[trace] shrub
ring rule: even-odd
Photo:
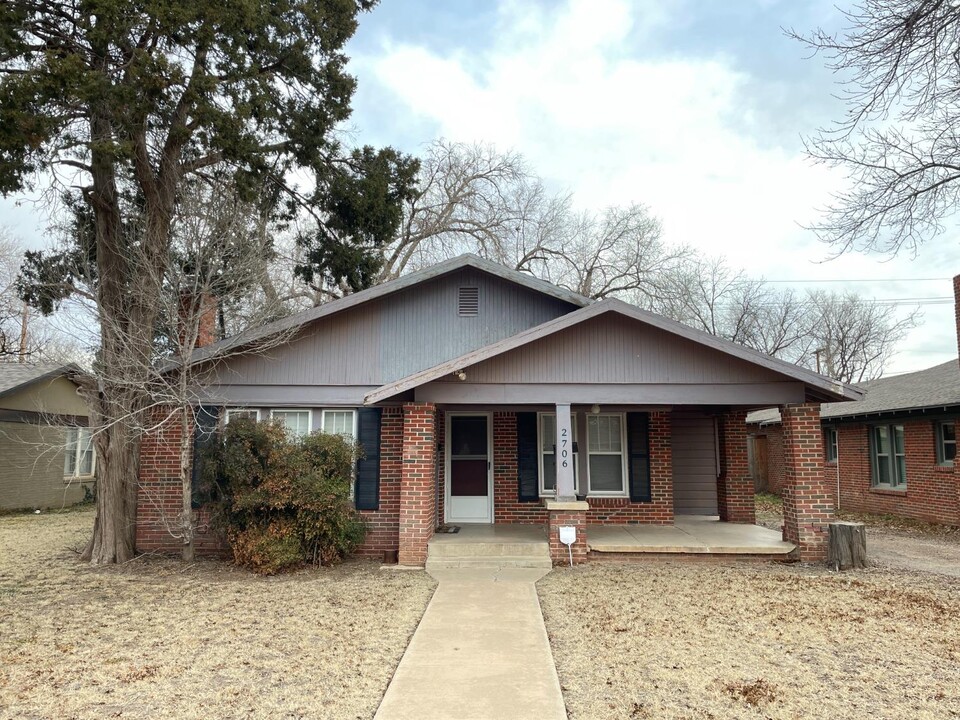
[[[280,424],[239,419],[229,423],[216,441],[206,450],[202,468],[202,482],[214,491],[214,522],[225,533],[237,564],[265,574],[271,574],[307,563],[328,565],[338,561],[357,547],[364,537],[365,527],[350,498],[354,461],[360,449],[339,435],[315,434],[293,441]]]

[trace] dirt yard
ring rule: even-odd
[[[876,567],[936,574],[960,578],[960,528],[939,524],[933,524],[887,515],[877,515],[846,513],[840,512],[838,519],[864,523],[867,527],[867,550],[869,559]],[[771,529],[780,530],[782,526],[782,504],[778,497],[762,492],[756,499],[757,523]]]
[[[165,559],[138,560],[122,568],[93,569],[77,561],[69,548],[81,545],[93,520],[91,511],[0,517],[0,718],[362,718],[371,718],[436,585],[422,572],[379,571],[376,564],[355,561],[333,569],[312,570],[274,578],[259,578],[220,562],[206,561],[189,566]]]
[[[740,718],[781,720],[814,717],[933,720],[960,716],[960,582],[951,579],[873,569],[853,574],[835,574],[824,569],[795,565],[599,564],[554,571],[537,585],[570,719],[631,718]]]

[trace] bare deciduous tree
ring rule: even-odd
[[[528,170],[521,156],[511,153],[501,154],[488,146],[438,141],[431,145],[421,166],[419,193],[407,203],[400,234],[385,252],[381,281],[468,251],[596,299],[624,294],[654,299],[663,291],[662,280],[689,252],[683,247],[671,248],[662,242],[660,224],[644,205],[634,204],[597,213],[574,211],[570,196],[548,194],[539,178]]]
[[[838,194],[814,230],[839,253],[856,250],[896,255],[902,248],[915,255],[920,245],[944,230],[944,222],[958,209],[960,190],[960,4],[946,0],[862,0],[851,10],[843,12],[847,27],[837,35],[820,30],[807,37],[791,30],[788,34],[825,57],[827,64],[844,82],[845,118],[807,140],[807,152],[818,161],[847,171],[848,189]]]
[[[918,325],[919,309],[900,317],[892,316],[889,307],[850,293],[842,294],[817,290],[799,293],[792,289],[776,290],[762,280],[753,279],[732,268],[721,258],[691,260],[674,276],[672,291],[654,304],[652,309],[688,325],[782,359],[813,369],[817,369],[817,352],[820,356],[820,368],[823,373],[844,382],[858,382],[879,377],[898,344],[909,330]]]

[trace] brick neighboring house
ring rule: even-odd
[[[580,528],[573,555],[582,561],[591,527],[618,524],[672,524],[676,515],[709,515],[728,522],[754,523],[753,489],[747,465],[745,416],[749,410],[774,405],[783,408],[788,434],[786,459],[789,517],[783,533],[803,560],[825,556],[824,524],[832,514],[819,459],[819,409],[821,402],[858,398],[859,392],[810,371],[733,344],[615,300],[595,301],[472,255],[465,255],[196,351],[196,360],[207,368],[208,382],[197,390],[201,405],[196,439],[237,415],[280,421],[294,433],[318,431],[352,434],[365,449],[354,479],[356,504],[371,528],[359,552],[373,556],[394,550],[403,564],[423,565],[429,540],[439,524],[531,524],[546,528],[555,560],[564,549],[554,536],[559,523]],[[177,542],[164,531],[164,512],[177,513],[181,490],[176,474],[176,423],[143,437],[137,519],[138,550],[177,551]],[[268,353],[227,356],[225,352],[285,330],[292,337]],[[200,551],[217,547],[209,537],[198,541]]]
[[[90,496],[95,485],[96,459],[88,426],[88,407],[77,393],[78,386],[73,380],[83,372],[76,365],[45,362],[18,363],[3,361],[0,365],[0,509],[35,509],[58,508],[75,504]]]
[[[858,386],[865,394],[861,401],[822,404],[821,411],[824,480],[840,510],[895,515],[924,521],[960,525],[960,468],[955,467],[957,425],[960,421],[960,366],[956,359],[925,370],[863,383]],[[767,483],[770,491],[780,493],[783,481],[782,432],[779,410],[767,409],[751,413],[747,418],[754,444],[764,443],[767,455]]]

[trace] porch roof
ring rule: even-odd
[[[772,372],[787,382],[802,383],[806,400],[858,400],[861,396],[861,391],[791,363],[768,356],[746,347],[695,329],[615,299],[607,299],[586,306],[543,324],[384,385],[368,393],[364,399],[365,404],[375,404],[539,340],[603,316],[615,316],[624,317],[752,365],[761,374],[769,376]],[[584,385],[610,386],[602,381],[583,382]]]

